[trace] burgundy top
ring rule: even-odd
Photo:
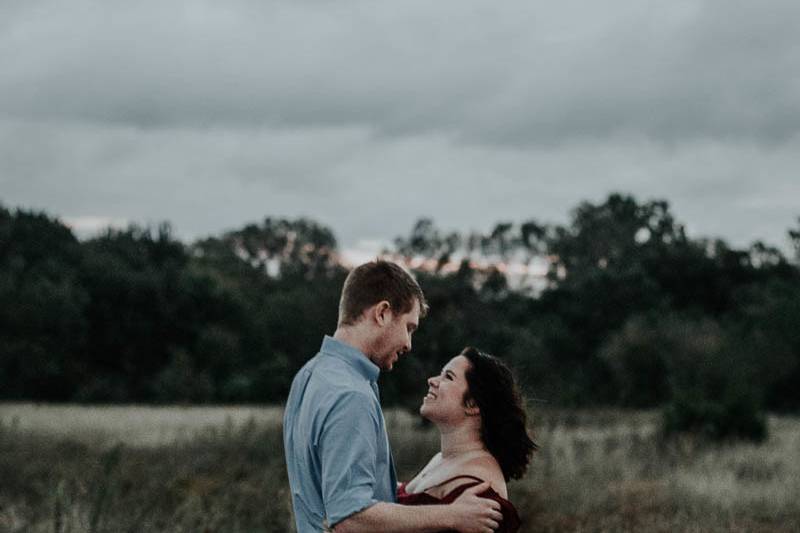
[[[397,490],[397,503],[405,505],[426,505],[447,504],[451,503],[466,490],[484,482],[479,478],[467,475],[461,475],[445,480],[436,487],[457,479],[468,478],[473,480],[457,487],[440,499],[425,492],[415,493],[407,493],[405,489],[407,483],[401,483]],[[510,501],[506,500],[490,487],[477,496],[496,500],[500,505],[503,518],[495,533],[516,533],[520,526],[520,521],[516,510]],[[441,533],[449,533],[454,530],[449,530]]]

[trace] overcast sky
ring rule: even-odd
[[[693,236],[719,236],[740,247],[758,239],[781,246],[800,209],[800,1],[615,1],[599,2],[470,1],[152,0],[0,0],[0,201],[4,206],[43,209],[85,231],[103,224],[172,222],[178,235],[186,239],[218,233],[270,216],[308,216],[331,227],[345,249],[406,234],[419,216],[431,216],[443,229],[486,229],[499,220],[563,222],[581,200],[600,201],[611,191],[631,192],[641,200],[665,198]]]

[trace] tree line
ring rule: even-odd
[[[793,255],[759,241],[739,250],[718,239],[690,238],[663,200],[641,202],[629,195],[613,194],[600,203],[583,202],[572,210],[567,224],[555,225],[533,220],[499,223],[487,233],[442,232],[431,219],[420,219],[407,235],[398,237],[383,255],[413,266],[432,309],[414,339],[414,349],[382,384],[382,401],[388,405],[417,406],[427,386],[423,380],[468,344],[510,361],[529,396],[556,406],[662,408],[667,431],[689,429],[719,438],[735,435],[758,439],[765,435],[764,410],[797,412],[800,408],[800,237],[800,218],[787,234]],[[311,220],[270,218],[215,236],[184,244],[174,236],[169,225],[106,230],[94,238],[79,241],[67,226],[45,213],[0,207],[0,398],[8,400],[99,402],[282,403],[294,374],[318,349],[323,335],[335,330],[339,291],[346,275],[333,231]],[[511,267],[538,265],[545,274],[527,280],[524,267],[511,276]]]

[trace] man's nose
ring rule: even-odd
[[[438,387],[438,381],[436,377],[432,377],[428,378],[427,383],[430,385],[428,386]]]

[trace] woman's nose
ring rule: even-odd
[[[438,382],[436,377],[429,377],[427,381],[427,382],[429,385],[430,386],[434,386],[434,387],[438,386]]]

